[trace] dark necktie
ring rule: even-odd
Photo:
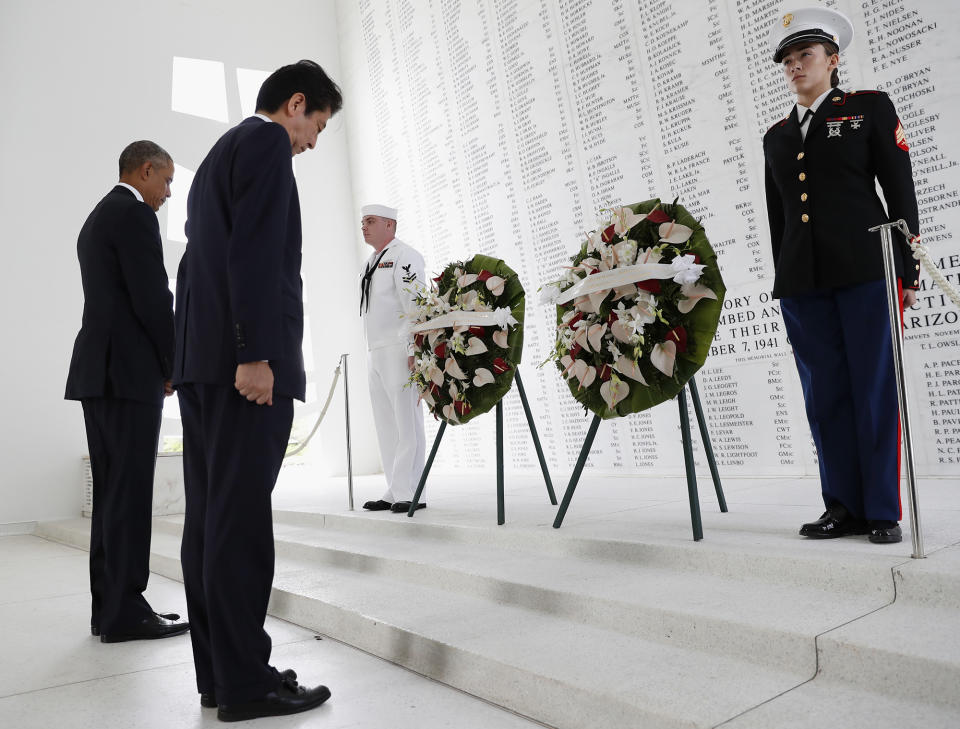
[[[807,109],[802,118],[799,125],[802,131],[804,126],[813,115],[813,111],[811,109]]]
[[[385,253],[386,249],[384,248],[373,262],[367,266],[361,281],[361,294],[360,311],[361,317],[365,311],[369,311],[370,297],[370,289],[372,281],[372,277],[376,270],[382,257]]]

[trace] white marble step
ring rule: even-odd
[[[960,597],[960,548],[942,549],[926,560],[893,560],[883,551],[779,550],[755,543],[742,548],[732,544],[603,539],[556,531],[433,524],[426,520],[276,511],[277,571],[270,613],[326,634],[555,727],[686,726],[762,726],[755,717],[797,691],[861,695],[867,706],[879,688],[893,715],[910,715],[913,704],[930,704],[929,716],[953,715],[960,672],[957,644]],[[179,517],[155,519],[152,569],[179,579]],[[85,547],[89,527],[86,519],[41,525],[40,534]],[[903,632],[905,622],[918,628],[893,643],[882,637]]]

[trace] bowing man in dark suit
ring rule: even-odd
[[[184,465],[187,503],[181,554],[201,705],[218,707],[218,718],[229,721],[305,711],[324,702],[331,695],[325,685],[309,689],[298,685],[294,671],[279,672],[270,665],[271,641],[263,626],[274,572],[271,496],[287,445],[292,421],[293,399],[304,399],[305,378],[302,354],[301,217],[291,157],[314,146],[318,135],[342,103],[339,89],[316,63],[304,61],[277,69],[264,83],[257,98],[257,113],[222,135],[199,166],[188,196],[187,243],[177,284],[175,383],[178,387],[184,434]]]
[[[175,167],[169,154],[153,142],[141,141],[130,144],[119,157],[120,182],[99,202],[82,227],[77,246],[84,296],[82,325],[75,343],[64,397],[82,402],[93,482],[93,506],[90,543],[91,631],[105,642],[167,637],[185,632],[190,627],[174,614],[156,615],[143,596],[148,581],[154,472],[164,396],[173,393],[170,384],[174,343],[172,298],[164,265],[156,212],[169,196]]]
[[[899,486],[899,419],[880,237],[867,228],[902,218],[913,232],[918,229],[918,211],[906,138],[890,98],[880,91],[845,92],[837,88],[839,53],[852,39],[853,27],[843,14],[824,8],[806,8],[784,15],[771,34],[772,49],[798,102],[789,115],[766,133],[763,141],[766,164],[766,193],[775,271],[774,296],[781,298],[781,308],[799,371],[811,431],[817,449],[825,513],[818,520],[802,525],[799,534],[816,539],[867,533],[873,543],[901,542]],[[900,245],[895,261],[905,307],[915,304],[919,269],[902,237],[896,236]],[[876,191],[877,181],[882,187],[886,210]]]

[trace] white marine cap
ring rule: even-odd
[[[389,219],[396,221],[398,216],[398,210],[389,206],[378,204],[370,204],[362,207],[361,212],[361,217],[365,217],[371,215]]]
[[[841,52],[848,46],[853,37],[854,30],[851,22],[843,13],[824,7],[808,7],[785,13],[772,28],[770,34],[770,43],[774,62],[779,64],[787,47],[806,41],[817,42],[826,41],[835,43]]]

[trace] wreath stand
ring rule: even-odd
[[[514,375],[518,391],[543,475],[551,504],[557,506],[557,501],[540,442],[518,368],[516,368]],[[495,405],[496,420],[497,497],[497,523],[502,526],[505,522],[504,493],[503,433],[503,407],[501,398]],[[408,517],[413,517],[416,510],[429,473],[447,424],[444,419],[440,425],[409,510]]]
[[[720,481],[715,459],[695,380],[692,376],[677,396],[679,407],[681,432],[693,535],[694,542],[703,539],[703,531],[691,436],[689,415],[685,395],[686,388],[689,387],[703,444],[718,499],[720,511],[726,513],[728,510]],[[595,415],[590,425],[573,472],[556,517],[553,526],[558,529],[562,523],[585,464],[601,420],[600,415]]]

